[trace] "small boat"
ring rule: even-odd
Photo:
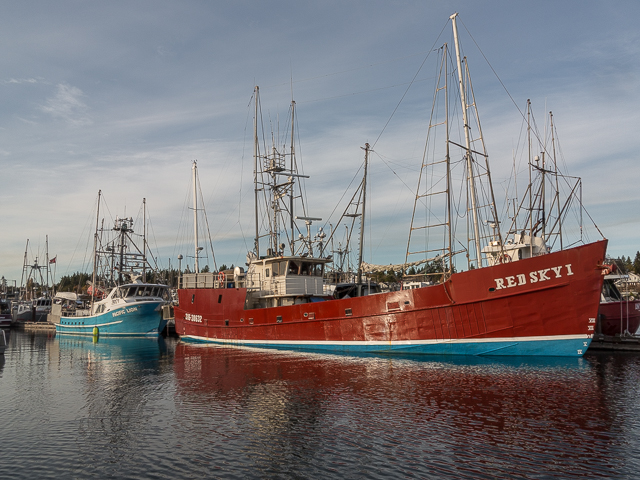
[[[55,263],[55,259],[48,259],[48,238],[47,236],[46,245],[46,259],[44,265],[40,264],[37,256],[31,261],[28,260],[29,245],[29,238],[27,241],[25,250],[19,299],[14,305],[12,311],[12,323],[17,324],[21,324],[27,322],[47,322],[47,316],[51,310],[51,293],[49,283],[52,278],[50,266]]]
[[[616,281],[623,281],[628,278],[626,275],[616,274],[609,274],[604,277],[604,281],[598,315],[598,321],[596,331],[605,335],[613,336],[628,335],[634,335],[640,326],[640,300],[634,299],[624,298],[616,285]]]
[[[256,235],[253,250],[247,254],[247,272],[238,266],[234,272],[200,273],[197,266],[198,244],[196,238],[196,272],[182,275],[178,292],[179,304],[175,309],[176,333],[185,341],[283,349],[355,353],[485,355],[583,356],[593,337],[603,279],[606,239],[567,248],[565,232],[557,229],[567,214],[554,195],[553,218],[543,210],[550,179],[557,181],[560,175],[550,162],[529,161],[530,177],[541,179],[536,191],[530,179],[521,220],[514,213],[512,227],[505,235],[501,234],[487,155],[477,115],[466,63],[462,67],[455,14],[451,16],[456,50],[458,80],[446,86],[438,84],[439,95],[458,84],[460,95],[457,106],[463,117],[458,137],[450,138],[450,120],[431,122],[429,136],[440,124],[446,135],[438,155],[424,159],[420,179],[426,184],[427,173],[433,183],[425,190],[419,180],[410,232],[405,263],[396,265],[370,265],[362,261],[362,234],[364,230],[367,166],[370,145],[365,143],[364,174],[359,196],[359,210],[344,216],[360,219],[360,253],[355,287],[340,298],[326,295],[325,271],[332,258],[324,249],[328,242],[321,231],[314,237],[310,234],[310,224],[321,219],[293,213],[294,199],[302,197],[292,187],[300,175],[295,167],[294,148],[289,151],[275,146],[261,154],[258,138],[258,87],[254,92],[254,186]],[[364,274],[389,270],[400,272],[423,265],[438,267],[433,281],[389,292],[368,292]],[[444,214],[431,216],[428,225],[417,223],[428,216],[415,214],[416,208],[436,199]],[[465,193],[451,193],[452,170],[457,176]],[[457,216],[466,213],[466,227],[456,231]],[[294,225],[294,219],[304,220],[307,233]],[[449,57],[445,43],[442,49],[442,66]],[[448,82],[447,67],[443,67],[439,79]],[[434,238],[443,239],[443,245],[431,246]],[[445,113],[455,110],[444,107],[432,110]],[[437,177],[431,172],[441,169]]]
[[[146,257],[146,239],[143,237],[144,249],[139,249],[133,240],[133,218],[116,218],[114,227],[110,231],[116,235],[108,239],[108,231],[100,230],[96,220],[96,233],[94,239],[94,264],[92,280],[88,292],[92,297],[86,308],[78,304],[78,298],[68,293],[58,294],[49,320],[54,323],[58,334],[92,335],[158,335],[164,328],[167,322],[162,313],[163,307],[171,301],[168,285],[141,281],[149,267]],[[99,192],[97,209],[99,218],[101,192]],[[135,269],[141,269],[143,274],[136,274]],[[124,281],[126,276],[130,277],[130,281]]]
[[[13,323],[36,322],[46,322],[48,314],[50,313],[52,304],[51,298],[47,296],[43,296],[33,300],[20,302],[16,306],[13,315]]]

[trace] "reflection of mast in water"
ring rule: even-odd
[[[90,451],[94,451],[96,444],[108,443],[119,450],[125,451],[138,447],[135,429],[145,427],[148,419],[144,413],[151,394],[156,387],[157,382],[145,380],[145,376],[162,374],[163,367],[160,358],[166,350],[166,345],[162,337],[131,337],[127,338],[107,337],[96,339],[91,337],[69,336],[58,336],[54,342],[59,350],[59,369],[77,368],[77,362],[86,364],[86,380],[83,393],[84,405],[78,407],[86,411],[86,418],[80,432]],[[71,365],[65,365],[68,361]]]

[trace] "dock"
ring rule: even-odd
[[[640,352],[640,336],[636,335],[620,336],[610,336],[602,334],[595,334],[593,339],[586,353],[605,352]]]
[[[55,325],[48,322],[22,322],[16,323],[11,325],[11,328],[14,328],[27,331],[55,331]]]

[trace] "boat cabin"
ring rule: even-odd
[[[248,291],[246,308],[260,308],[307,303],[324,298],[324,265],[331,261],[324,258],[301,257],[297,256],[283,257],[270,257],[251,260],[244,281],[246,287]]]
[[[549,250],[543,238],[534,236],[532,241],[530,236],[523,233],[515,234],[515,235],[507,240],[502,246],[498,240],[492,241],[482,249],[482,253],[486,255],[489,266],[516,261],[549,253]]]

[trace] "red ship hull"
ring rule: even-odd
[[[282,307],[245,309],[246,288],[199,288],[178,290],[179,306],[175,308],[176,332],[186,340],[277,348],[355,352],[493,355],[543,355],[580,356],[586,352],[594,333],[603,281],[602,268],[607,240],[519,261],[454,274],[443,284],[361,297],[322,301]]]
[[[600,304],[598,315],[602,335],[603,334],[612,336],[619,335],[626,331],[634,335],[640,326],[640,300],[634,300],[632,301],[610,302]]]

